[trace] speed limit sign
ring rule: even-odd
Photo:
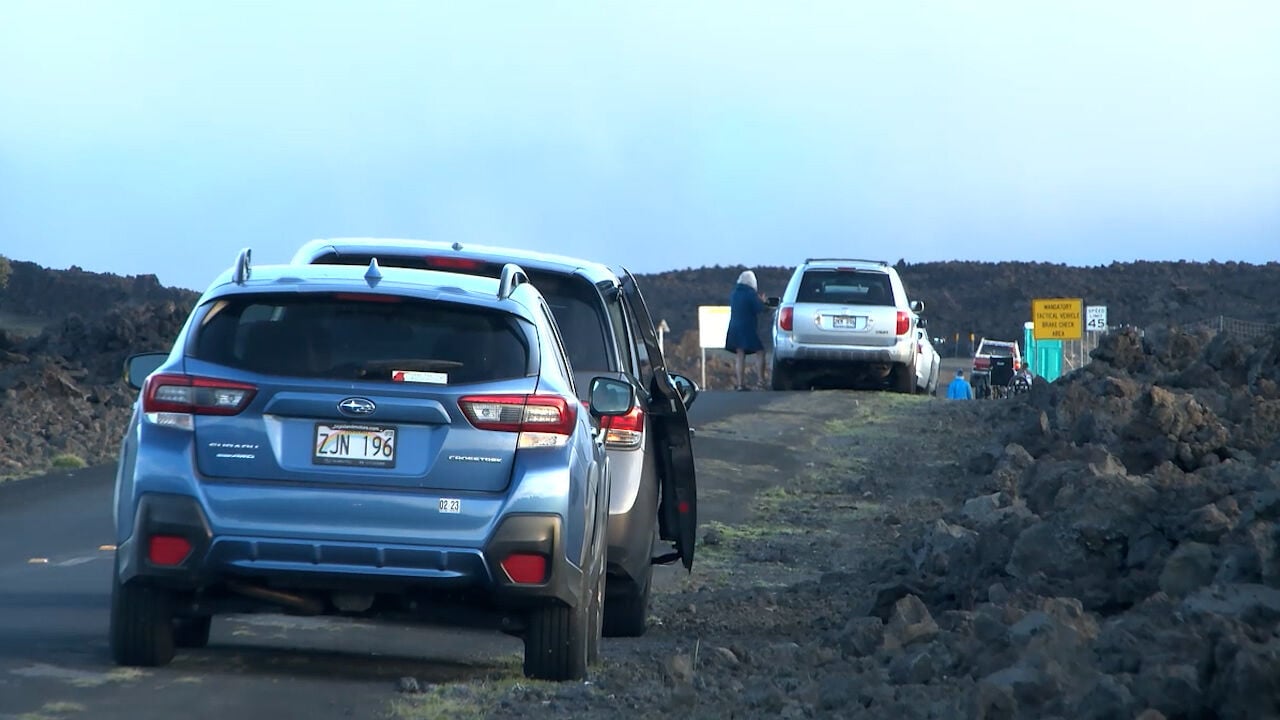
[[[1099,332],[1107,330],[1107,306],[1087,306],[1085,316],[1085,326],[1087,331],[1095,332]]]

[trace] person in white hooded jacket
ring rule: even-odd
[[[764,297],[758,290],[756,277],[753,271],[747,270],[740,274],[730,298],[730,319],[724,349],[735,353],[735,377],[737,390],[750,390],[744,381],[746,355],[758,355],[758,380],[761,388],[766,387],[764,346],[758,331],[758,319],[760,314],[766,307]]]

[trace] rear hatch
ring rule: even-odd
[[[848,268],[809,268],[802,276],[793,311],[793,332],[795,340],[801,344],[826,345],[891,346],[897,342],[898,310],[894,304],[894,297],[889,275],[883,272]]]
[[[537,390],[531,355],[535,329],[525,321],[503,312],[463,303],[420,300],[381,295],[288,294],[239,295],[217,301],[203,317],[186,365],[187,377],[235,379],[209,391],[241,397],[242,410],[229,414],[195,413],[196,460],[200,472],[209,479],[412,489],[499,492],[509,485],[519,433],[477,429],[462,413],[467,395],[500,393],[517,396]]]
[[[618,361],[610,350],[611,340],[606,334],[610,320],[623,321],[603,316],[604,304],[599,292],[589,280],[576,274],[549,270],[523,263],[522,267],[551,309],[575,375],[575,381],[584,402],[591,378],[603,374],[622,378],[617,369]],[[418,254],[399,252],[329,252],[313,259],[314,264],[367,266],[375,257],[380,265],[416,269],[437,270],[486,277],[498,278],[506,261],[483,258],[453,250],[446,253],[428,251]]]

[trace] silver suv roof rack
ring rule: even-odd
[[[243,285],[250,278],[251,272],[251,248],[244,248],[239,253],[233,269],[232,281],[238,285]]]
[[[862,262],[876,264],[883,266],[887,266],[890,264],[883,260],[876,260],[852,258],[808,258],[804,261],[807,263],[818,262]]]
[[[526,272],[518,265],[514,263],[507,263],[502,268],[500,278],[498,294],[498,299],[503,300],[509,298],[517,286],[529,282]]]

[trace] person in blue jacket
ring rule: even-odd
[[[758,355],[758,376],[761,387],[765,387],[765,358],[764,347],[758,331],[758,317],[766,307],[763,295],[757,290],[757,280],[753,271],[747,270],[740,274],[735,287],[730,296],[730,317],[725,344],[725,349],[736,354],[735,371],[736,389],[742,391],[749,390],[744,378],[746,355]]]
[[[972,388],[964,377],[963,369],[956,370],[956,376],[950,383],[947,390],[947,399],[957,399],[970,400],[974,398]]]

